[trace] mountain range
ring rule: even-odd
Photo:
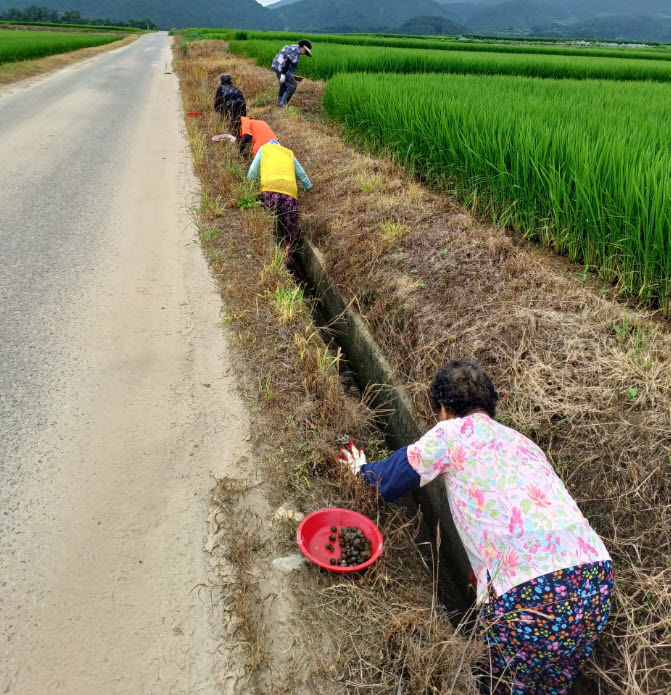
[[[60,10],[76,9],[84,16],[122,20],[140,16],[150,17],[162,28],[193,26],[212,26],[254,29],[283,29],[301,31],[338,31],[342,32],[397,31],[403,26],[426,27],[429,33],[467,31],[473,33],[531,33],[535,35],[599,37],[613,39],[671,41],[671,0],[554,0],[387,0],[281,0],[265,7],[252,0],[106,0],[0,0],[0,13],[12,7],[24,8],[34,3]]]

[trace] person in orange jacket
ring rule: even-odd
[[[276,135],[267,123],[262,120],[244,116],[240,121],[239,135],[240,141],[239,145],[242,152],[247,145],[251,144],[252,156],[256,156],[261,146],[273,140],[276,140]]]
[[[248,150],[251,145],[251,156],[256,156],[260,147],[272,140],[276,140],[276,136],[268,124],[264,120],[256,119],[246,116],[239,118],[239,128],[235,128],[237,135],[237,139],[234,135],[226,134],[213,136],[212,140],[216,142],[227,141],[234,143],[238,142],[241,154]]]
[[[299,211],[297,177],[307,191],[312,188],[312,183],[291,150],[281,146],[275,138],[268,143],[261,145],[248,171],[247,178],[251,180],[260,179],[261,189],[261,201],[265,208],[275,216],[279,232],[282,236],[290,260],[298,241],[298,217]]]

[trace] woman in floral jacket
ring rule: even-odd
[[[429,394],[439,423],[417,442],[399,450],[383,461],[368,464],[362,451],[350,442],[350,448],[341,450],[341,460],[366,481],[377,486],[383,497],[392,502],[411,489],[425,485],[440,475],[444,482],[454,522],[469,557],[477,583],[477,601],[481,608],[480,630],[487,649],[486,659],[492,675],[483,680],[483,692],[496,693],[566,695],[609,617],[613,584],[612,561],[601,539],[591,527],[541,450],[528,438],[494,420],[498,396],[490,376],[476,361],[465,359],[452,361],[436,374]]]

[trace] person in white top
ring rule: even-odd
[[[385,500],[394,501],[413,488],[421,486],[440,476],[444,483],[454,522],[468,554],[477,583],[477,602],[481,605],[480,632],[487,648],[488,677],[482,679],[483,692],[566,695],[609,617],[614,579],[611,559],[599,535],[594,531],[538,446],[520,433],[494,421],[498,395],[490,377],[482,366],[470,358],[450,362],[436,374],[429,394],[439,423],[417,442],[399,450],[383,461],[367,464],[363,451],[350,442],[350,448],[341,450],[340,458],[353,472],[377,487]]]

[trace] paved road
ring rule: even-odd
[[[177,79],[164,71],[171,58],[167,34],[146,35],[131,45],[0,96],[0,488],[0,693],[134,693],[213,693],[223,689],[229,665],[221,645],[222,617],[193,587],[209,578],[206,552],[209,473],[221,474],[244,450],[248,424],[231,377],[219,328],[219,298],[189,224],[186,208],[196,189],[182,132]]]

